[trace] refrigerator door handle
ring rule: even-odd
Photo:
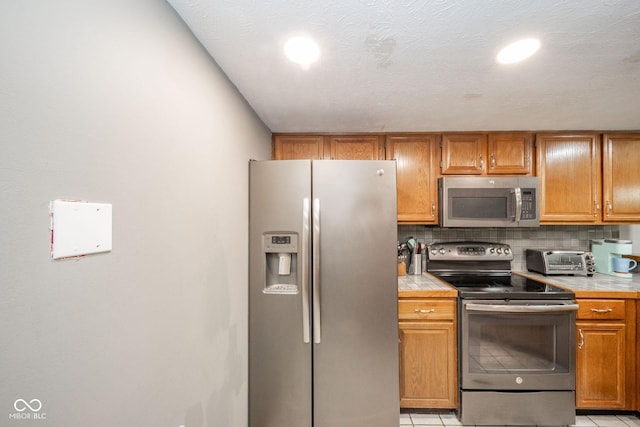
[[[302,211],[303,215],[302,222],[302,230],[301,261],[302,291],[303,343],[310,343],[309,290],[309,263],[310,261],[308,252],[310,243],[309,241],[310,229],[309,231],[310,220],[309,216],[310,212],[310,202],[309,198],[304,198]]]
[[[313,327],[314,343],[319,344],[321,341],[321,323],[320,290],[320,202],[318,198],[313,199],[313,212],[312,259],[313,277],[312,281],[313,285]]]

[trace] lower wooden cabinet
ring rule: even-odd
[[[577,381],[576,399],[578,408],[624,409],[626,400],[625,393],[625,325],[621,323],[613,323],[609,324],[590,322],[578,322],[577,326],[579,333],[579,345],[577,355]]]
[[[635,409],[635,375],[636,352],[635,333],[636,322],[635,301],[619,299],[578,299],[579,308],[576,326],[577,335],[576,370],[576,408],[581,409],[610,409],[631,410]]]
[[[636,410],[640,412],[640,355],[640,337],[640,299],[636,303],[636,349],[637,347],[636,353]],[[640,297],[640,292],[638,296]]]
[[[457,349],[455,308],[456,304],[455,299],[414,299],[406,300],[400,299],[399,304],[399,333],[400,343],[399,347],[400,365],[400,408],[457,408]]]

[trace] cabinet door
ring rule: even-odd
[[[457,408],[457,376],[456,335],[454,322],[426,322],[399,322],[400,350],[400,406],[406,408]]]
[[[449,174],[478,175],[483,174],[485,170],[487,141],[485,134],[464,134],[444,134],[442,138],[442,168],[441,173],[444,175]]]
[[[323,158],[324,144],[324,137],[320,135],[312,136],[278,135],[273,136],[273,160],[318,160]]]
[[[533,136],[529,133],[500,133],[500,134],[488,134],[488,174],[532,175],[533,169],[532,160]]]
[[[389,135],[386,141],[386,159],[396,159],[397,167],[397,199],[398,223],[410,223],[433,224],[437,223],[437,160],[436,160],[439,137],[435,135]]]
[[[380,152],[383,147],[383,143],[381,141],[382,137],[375,135],[368,135],[364,136],[333,136],[329,138],[331,160],[377,160],[385,157],[380,155]]]
[[[588,223],[600,222],[601,214],[601,168],[600,137],[596,134],[567,135],[559,134],[540,134],[535,137],[538,150],[537,175],[540,179],[540,222],[553,223],[573,222]]]
[[[578,345],[576,357],[576,407],[580,409],[625,409],[626,399],[625,393],[626,363],[625,356],[626,352],[625,341],[625,324],[614,323],[577,322],[577,341]]]
[[[640,134],[605,134],[603,145],[603,183],[604,221],[640,221]]]

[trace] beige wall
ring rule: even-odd
[[[3,3],[0,21],[0,291],[0,402],[2,425],[103,426],[246,426],[247,362],[247,160],[269,158],[271,134],[170,7],[159,0],[68,0],[60,2],[28,0]],[[113,252],[76,260],[52,262],[49,255],[48,202],[59,197],[113,203]],[[46,419],[31,423],[10,419],[16,399],[40,399]]]

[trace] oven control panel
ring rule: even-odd
[[[513,260],[513,254],[509,245],[501,243],[473,242],[443,242],[433,244],[428,246],[428,253],[429,259],[436,260],[455,260],[459,261],[468,260],[480,261],[487,260],[502,260],[509,261]]]

